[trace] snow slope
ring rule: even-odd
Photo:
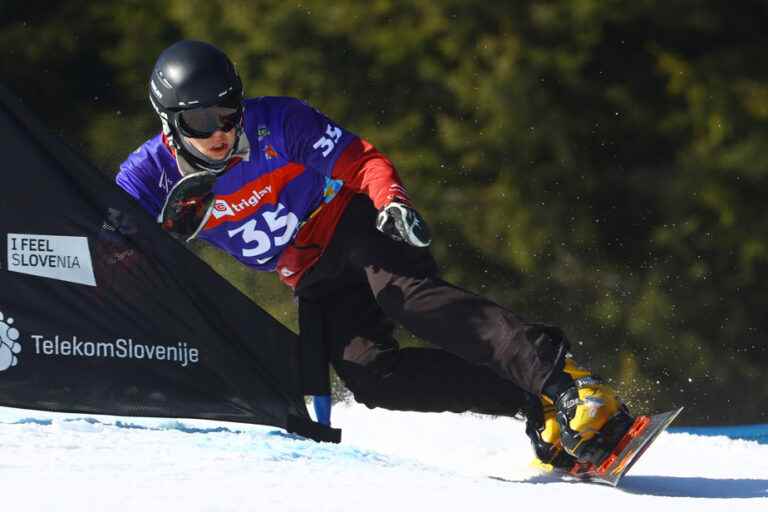
[[[610,506],[622,511],[768,511],[768,444],[685,434],[664,434],[624,480],[621,488],[562,482],[537,475],[526,466],[532,454],[520,422],[507,419],[490,419],[471,415],[400,413],[354,406],[334,408],[334,425],[344,428],[344,442],[340,445],[321,444],[294,438],[272,428],[205,421],[94,417],[26,411],[0,408],[0,502],[6,511],[336,511],[358,512],[531,510],[595,510]],[[567,502],[552,506],[554,500]]]

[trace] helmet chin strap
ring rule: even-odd
[[[176,131],[172,129],[166,122],[163,122],[163,128],[169,142],[191,167],[197,170],[212,172],[216,174],[222,173],[226,170],[228,162],[237,150],[242,134],[242,127],[235,128],[236,132],[235,140],[226,157],[220,160],[214,160],[209,158],[198,150]]]
[[[226,156],[219,160],[214,160],[209,158],[192,145],[186,138],[180,136],[180,144],[183,145],[185,152],[193,157],[190,162],[196,167],[200,167],[203,170],[219,173],[225,169],[228,162],[236,150],[239,139],[239,133],[237,133],[233,144]]]

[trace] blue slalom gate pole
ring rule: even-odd
[[[317,395],[313,397],[314,410],[317,420],[317,422],[323,425],[330,426],[331,424],[331,415],[332,403],[330,395]]]

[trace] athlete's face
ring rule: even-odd
[[[236,130],[232,129],[226,132],[217,129],[209,138],[189,138],[185,137],[185,141],[192,146],[198,151],[207,157],[213,160],[221,160],[227,157],[235,142]]]

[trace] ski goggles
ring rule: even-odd
[[[234,107],[217,105],[215,106],[193,109],[182,111],[176,114],[176,123],[178,128],[182,135],[191,138],[205,139],[213,135],[215,131],[220,130],[224,132],[229,132],[241,123],[243,110],[241,105]]]

